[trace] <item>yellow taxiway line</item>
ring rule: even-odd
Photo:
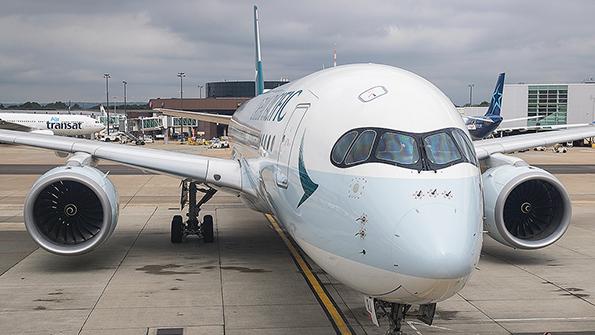
[[[321,284],[319,280],[312,272],[309,266],[282,228],[279,225],[273,216],[269,214],[265,214],[266,217],[286,245],[296,263],[302,272],[309,285],[324,309],[331,320],[338,334],[345,335],[351,335],[353,333],[342,315],[337,308],[337,307]]]

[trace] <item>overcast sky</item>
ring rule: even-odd
[[[595,1],[503,1],[450,0],[446,1],[309,1],[271,1],[259,3],[262,48],[265,79],[276,80],[282,77],[296,79],[332,64],[332,50],[336,45],[338,64],[373,62],[401,67],[421,75],[439,87],[458,105],[468,102],[468,83],[475,83],[474,101],[486,100],[492,90],[499,72],[507,72],[506,82],[579,82],[595,75]],[[197,84],[209,81],[232,80],[253,80],[254,74],[252,3],[244,1],[222,1],[74,0],[68,1],[0,0],[0,102],[37,101],[105,101],[104,72],[110,73],[110,99],[122,99],[122,80],[128,81],[128,101],[145,101],[150,98],[179,96],[179,83],[176,73],[182,71],[187,74],[184,84],[185,96],[198,96]]]

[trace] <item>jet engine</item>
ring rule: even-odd
[[[485,218],[484,226],[490,236],[500,242],[513,248],[526,249],[536,249],[545,247],[554,243],[566,232],[571,220],[571,204],[567,193],[563,185],[551,174],[541,169],[525,165],[502,165],[488,169],[483,175]]]
[[[52,169],[40,177],[34,184],[26,199],[24,207],[24,219],[26,228],[33,239],[43,248],[53,253],[61,255],[76,255],[88,252],[98,247],[110,237],[116,227],[119,209],[117,192],[110,180],[102,172],[91,166],[63,166]]]

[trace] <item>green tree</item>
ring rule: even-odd
[[[29,102],[29,101],[17,106],[17,108],[24,109],[42,109],[42,107],[39,103],[35,102]]]
[[[44,107],[47,109],[67,109],[68,107],[66,104],[61,101],[55,101],[57,102],[46,104]]]

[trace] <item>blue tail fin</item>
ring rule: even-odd
[[[488,110],[485,116],[500,115],[503,89],[505,76],[505,73],[500,73],[490,102]]]
[[[258,14],[258,10],[256,4],[254,7],[254,23],[255,45],[255,55],[256,77],[255,81],[256,95],[262,94],[264,90],[264,80],[262,70],[262,65],[260,45],[259,27],[258,20],[259,22]]]

